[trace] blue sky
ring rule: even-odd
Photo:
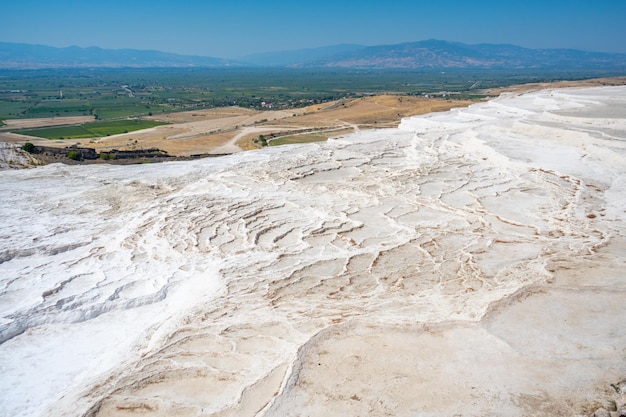
[[[0,11],[0,41],[40,44],[61,47],[75,45],[85,47],[152,49],[183,54],[236,58],[250,53],[309,48],[345,43],[375,45],[434,39],[473,43],[508,43],[531,48],[572,48],[597,51],[626,53],[626,0],[557,0],[525,1],[459,0],[405,1],[309,0],[305,1],[193,0],[104,0],[100,1],[48,0],[17,0],[5,2]]]

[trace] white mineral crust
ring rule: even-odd
[[[404,119],[398,129],[364,131],[317,144],[271,148],[219,158],[136,166],[49,166],[0,172],[0,416],[319,416],[584,415],[595,400],[603,401],[610,384],[626,375],[626,87],[542,91],[500,98],[461,109]]]

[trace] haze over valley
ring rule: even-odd
[[[388,45],[369,46],[355,45],[337,45],[317,48],[253,54],[236,59],[183,55],[153,51],[128,49],[112,50],[95,47],[82,48],[74,46],[65,48],[0,42],[0,68],[63,68],[126,67],[139,68],[162,67],[210,67],[247,67],[254,66],[318,68],[360,68],[383,69],[397,68],[410,69],[481,69],[553,69],[624,70],[626,66],[626,54],[585,51],[570,49],[530,49],[513,45],[493,44],[479,44],[475,45],[431,39],[422,41]]]

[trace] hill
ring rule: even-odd
[[[301,64],[305,66],[322,67],[371,68],[443,69],[448,68],[465,69],[479,68],[560,69],[619,69],[626,70],[626,54],[619,54],[592,52],[569,49],[529,49],[513,45],[481,44],[474,45],[436,40],[429,40],[419,42],[374,46],[331,56],[318,60]]]
[[[60,68],[101,67],[115,68],[120,67],[134,67],[138,68],[159,67],[223,67],[236,65],[233,61],[211,57],[181,55],[157,51],[129,49],[104,49],[97,47],[84,48],[75,46],[61,48],[39,45],[0,42],[0,68],[11,69]]]
[[[437,40],[422,41],[388,45],[368,46],[345,44],[316,48],[276,52],[259,53],[242,57],[239,61],[211,57],[183,55],[149,50],[123,49],[116,50],[93,47],[84,48],[75,46],[58,48],[48,46],[0,42],[0,68],[9,69],[54,68],[115,68],[202,67],[263,67],[405,69],[522,69],[592,70],[626,71],[626,54],[605,53],[566,49],[531,49],[505,44],[478,44],[474,45]]]

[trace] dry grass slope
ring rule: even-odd
[[[476,101],[394,95],[379,95],[347,100],[342,100],[296,109],[277,111],[260,111],[238,107],[230,107],[174,113],[148,117],[147,119],[167,122],[172,124],[144,130],[95,139],[81,139],[69,141],[53,141],[0,132],[0,141],[22,144],[28,140],[36,145],[56,146],[63,147],[74,144],[94,148],[99,152],[114,149],[136,149],[157,148],[167,151],[170,155],[181,156],[210,153],[227,153],[244,150],[253,150],[262,147],[258,139],[261,134],[269,139],[269,144],[298,143],[325,140],[330,137],[366,129],[396,127],[402,118],[417,115],[448,110],[452,108],[468,106]],[[484,91],[487,95],[496,96],[504,92],[523,92],[549,88],[598,86],[626,84],[626,77],[615,77],[580,81],[528,84]],[[54,119],[28,119],[29,126],[48,126],[68,122]],[[23,128],[22,121],[7,121],[16,125]]]

